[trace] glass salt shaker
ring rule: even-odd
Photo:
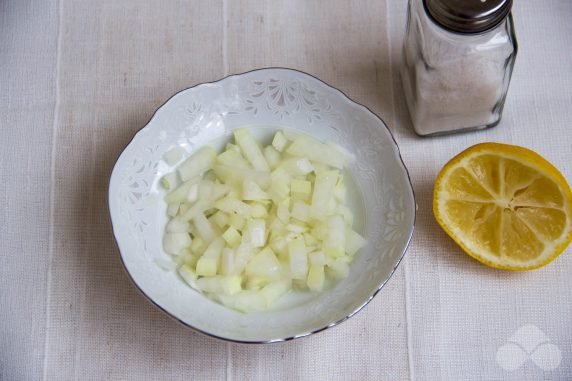
[[[404,42],[401,75],[408,108],[416,133],[420,135],[434,135],[487,128],[497,125],[500,121],[517,51],[517,44],[511,12],[512,0],[409,0],[406,36]]]

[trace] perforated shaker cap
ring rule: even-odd
[[[493,28],[503,21],[510,12],[512,5],[512,0],[423,0],[427,13],[433,18],[435,22],[452,31],[462,33],[480,33]]]

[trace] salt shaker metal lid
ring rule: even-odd
[[[454,32],[463,33],[481,33],[493,28],[505,19],[511,10],[512,4],[512,0],[422,0],[427,12],[435,22],[448,29]]]

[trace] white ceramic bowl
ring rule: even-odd
[[[271,68],[230,76],[214,83],[202,84],[177,93],[160,108],[146,126],[138,132],[120,156],[113,170],[109,190],[109,205],[114,233],[125,268],[138,289],[156,306],[185,325],[212,336],[237,342],[260,343],[283,341],[308,335],[336,325],[355,314],[369,302],[388,280],[400,262],[412,237],[415,217],[415,200],[409,176],[400,156],[396,143],[382,120],[366,108],[352,101],[342,93],[310,75],[290,69]],[[247,126],[263,140],[279,128],[302,132],[324,140],[336,142],[355,154],[356,160],[346,172],[354,187],[350,190],[349,201],[356,215],[354,227],[368,239],[368,245],[357,254],[352,264],[349,276],[332,288],[321,293],[288,298],[269,312],[242,314],[221,306],[190,288],[173,272],[164,271],[155,263],[158,258],[169,259],[160,246],[167,217],[166,208],[158,182],[162,175],[174,170],[161,159],[164,153],[177,145],[190,152],[208,143],[218,145],[229,140],[233,129]]]

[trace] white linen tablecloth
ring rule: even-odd
[[[520,47],[503,119],[498,127],[482,132],[435,138],[418,138],[413,132],[406,112],[398,73],[407,2],[388,0],[257,1],[251,0],[83,1],[0,0],[0,290],[0,380],[7,380],[378,380],[502,380],[572,380],[572,248],[546,268],[521,274],[492,270],[467,257],[437,226],[430,211],[434,177],[449,158],[474,143],[496,141],[528,146],[554,163],[570,181],[572,175],[572,1],[515,0],[514,14]],[[302,340],[269,346],[247,346],[214,341],[181,326],[150,305],[131,284],[121,266],[111,233],[106,201],[108,180],[114,161],[135,132],[144,126],[157,107],[178,90],[230,74],[268,66],[293,67],[317,76],[382,116],[394,133],[412,177],[419,207],[414,241],[394,277],[367,308],[340,326]]]

